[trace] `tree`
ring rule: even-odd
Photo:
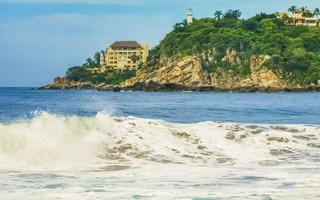
[[[307,11],[307,7],[304,6],[299,9],[304,13]]]
[[[182,21],[184,22],[176,23],[173,27],[173,29],[176,31],[180,32],[184,32],[186,29],[188,25],[186,20]]]
[[[296,6],[292,6],[287,10],[292,13],[292,16],[293,14],[297,9],[297,7]]]
[[[283,57],[278,54],[273,54],[275,55],[272,55],[270,59],[266,64],[279,75],[283,76],[283,71],[281,70],[282,68],[285,64],[283,60]]]
[[[308,7],[301,7],[300,9],[303,14],[304,17],[313,17],[313,13],[311,12],[309,12],[311,11],[306,8]]]
[[[268,14],[264,13],[260,12],[262,13],[257,14],[253,17],[250,19],[253,19],[257,21],[257,22],[261,22],[262,20],[272,18],[276,18],[278,17],[274,14]]]
[[[82,66],[82,67],[89,68],[95,68],[100,67],[100,58],[101,52],[96,52],[93,57],[93,58],[90,57],[86,59],[86,61]]]
[[[74,66],[74,67],[69,68],[66,73],[66,76],[68,80],[76,81],[80,81],[84,79],[88,76],[88,73],[86,69],[82,67],[78,66]]]
[[[91,58],[87,58],[86,61],[86,62],[90,67],[94,62]]]
[[[223,12],[219,10],[218,12],[217,10],[214,14],[215,18],[217,19],[221,19],[222,15],[223,17]]]
[[[94,58],[93,58],[96,65],[99,66],[100,64],[100,57],[101,53],[99,51],[95,53]]]
[[[306,33],[301,36],[303,39],[303,45],[306,50],[312,52],[316,52],[320,51],[320,47],[319,45],[320,41],[320,37],[319,34],[315,33]]]
[[[242,24],[243,24],[243,28],[250,31],[256,31],[258,28],[258,22],[256,20],[252,19],[247,19],[249,20],[245,20]]]
[[[313,13],[317,18],[318,19],[319,19],[320,11],[320,9],[319,8],[315,8],[315,9]]]
[[[304,11],[303,12],[303,16],[306,17],[313,17],[314,16],[313,12],[312,12],[305,7]]]
[[[224,18],[227,19],[236,19],[238,20],[241,16],[242,12],[241,14],[240,10],[229,10],[224,14]]]
[[[141,56],[139,55],[133,55],[129,58],[131,59],[133,63],[137,63],[136,62],[141,60]]]

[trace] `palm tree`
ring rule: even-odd
[[[141,56],[139,55],[133,55],[129,58],[131,59],[133,63],[137,63],[136,62],[141,60]]]
[[[301,7],[300,9],[302,12],[304,17],[312,17],[315,15],[311,12],[309,12],[311,11],[306,8],[308,7]]]
[[[320,11],[320,9],[319,8],[315,8],[315,9],[313,13],[317,18],[318,19],[319,19]]]
[[[99,52],[99,51],[95,53],[93,59],[94,63],[95,62],[98,66],[100,62],[101,52]]]
[[[93,64],[94,62],[91,58],[87,58],[86,61],[89,65]]]
[[[216,11],[214,14],[214,15],[216,18],[217,19],[221,19],[221,17],[223,14],[223,12],[221,11]]]
[[[94,68],[95,67],[95,63],[93,59],[91,58],[87,58],[86,61],[82,66],[88,68]]]
[[[296,6],[292,6],[287,10],[292,13],[292,16],[293,14],[297,9],[297,7]]]
[[[307,10],[307,7],[301,7],[300,9],[304,14]]]

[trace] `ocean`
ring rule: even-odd
[[[200,93],[186,92],[158,93],[132,92],[108,92],[88,90],[46,91],[29,88],[0,88],[0,200],[20,199],[45,200],[65,199],[72,200],[97,199],[174,199],[207,200],[244,199],[260,200],[283,199],[320,199],[320,93],[230,93],[208,92]]]

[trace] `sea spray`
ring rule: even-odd
[[[67,169],[93,169],[109,163],[125,162],[130,163],[149,162],[189,164],[196,165],[211,166],[228,165],[245,166],[249,164],[258,165],[288,161],[289,162],[296,162],[300,160],[311,160],[320,155],[319,127],[298,125],[284,126],[253,125],[224,123],[206,122],[194,124],[176,124],[158,120],[153,120],[130,117],[114,117],[104,112],[99,113],[92,117],[65,116],[56,115],[45,112],[41,112],[32,119],[8,124],[0,124],[0,169],[38,169],[52,170]]]
[[[95,162],[105,136],[103,133],[96,130],[97,118],[91,118],[71,116],[66,117],[43,112],[32,119],[4,125],[0,125],[0,158],[1,160],[0,169],[23,169],[27,170],[40,169],[65,169],[63,168],[86,166],[91,162]]]
[[[320,127],[304,125],[261,125],[209,122],[189,124],[179,124],[158,120],[154,120],[131,117],[116,117],[102,112],[90,117],[68,116],[57,115],[46,112],[41,112],[31,119],[18,121],[7,124],[0,124],[0,200],[22,199],[38,200],[47,199],[69,199],[73,200],[96,199],[170,199],[208,199],[212,198],[227,199],[299,199],[303,198],[316,199],[320,194],[317,190],[320,186]]]

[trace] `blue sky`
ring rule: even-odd
[[[188,8],[193,8],[195,17],[198,18],[212,16],[215,10],[240,9],[245,18],[260,12],[272,13],[281,10],[285,10],[292,5],[305,6],[311,8],[320,7],[319,0],[270,0],[266,1],[254,0],[0,0],[0,87],[13,86],[40,86],[51,82],[54,77],[64,74],[68,67],[82,64],[87,57],[91,56],[97,51],[104,49],[115,40],[136,40],[142,43],[147,43],[152,46],[156,44],[170,31],[173,24],[183,20]]]

